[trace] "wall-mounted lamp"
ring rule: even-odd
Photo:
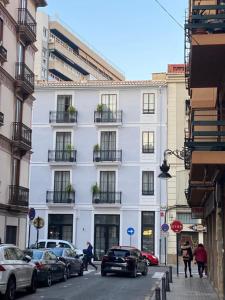
[[[180,150],[175,150],[173,151],[169,149],[166,149],[164,152],[164,159],[162,165],[160,167],[161,173],[157,176],[162,179],[168,179],[173,177],[169,174],[170,165],[168,165],[167,158],[168,155],[173,155],[180,159],[184,160],[184,149]]]

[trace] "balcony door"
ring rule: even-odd
[[[57,100],[57,115],[56,113],[57,122],[68,122],[69,116],[68,108],[72,105],[72,96],[70,95],[58,95]]]
[[[115,203],[115,195],[116,179],[116,175],[115,171],[101,171],[100,174],[100,190],[101,192],[100,201],[104,203]]]
[[[116,156],[116,132],[114,131],[102,131],[101,134],[101,140],[100,149],[102,150],[101,153],[101,160],[108,161],[114,161]]]
[[[54,176],[54,202],[59,203],[65,203],[68,197],[66,190],[68,185],[70,184],[70,172],[68,171],[55,171]]]
[[[103,121],[112,122],[116,120],[117,112],[117,95],[115,94],[103,94],[101,97],[101,104],[103,104],[103,108],[102,117]]]
[[[69,148],[71,144],[71,133],[69,132],[57,132],[56,135],[56,144],[55,151],[56,149],[55,156],[55,160],[58,161],[68,161],[70,153],[71,152],[66,150],[72,148]]]

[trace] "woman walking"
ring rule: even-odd
[[[204,244],[198,244],[198,247],[195,249],[194,254],[195,260],[198,266],[198,271],[200,279],[201,278],[203,277],[203,273],[205,266],[205,265],[207,262],[207,253],[203,245]]]
[[[187,266],[189,270],[190,277],[194,277],[192,276],[191,263],[192,259],[193,261],[193,256],[191,247],[189,243],[189,241],[186,241],[184,245],[182,246],[181,247],[182,253],[184,264],[185,278],[187,278]]]
[[[87,272],[88,268],[88,264],[89,264],[95,268],[97,271],[97,266],[92,263],[92,258],[94,257],[93,254],[93,247],[90,242],[87,242],[87,246],[88,246],[86,250],[85,248],[84,255],[85,253],[84,262],[84,267],[86,268],[84,268]]]

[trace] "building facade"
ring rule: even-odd
[[[36,53],[35,62],[35,76],[37,80],[75,81],[86,80],[111,80],[120,81],[125,79],[123,74],[115,67],[105,59],[79,38],[59,20],[55,20],[51,18],[43,12],[37,12],[37,40],[36,47],[40,50]]]
[[[224,139],[225,133],[224,128],[225,124],[224,105],[225,107],[224,88],[225,79],[224,56],[225,45],[224,40],[225,34],[224,1],[213,0],[203,1],[195,1],[189,1],[189,14],[186,25],[186,71],[187,87],[191,98],[188,131],[184,141],[187,149],[186,162],[186,166],[189,170],[189,180],[187,192],[188,203],[195,212],[197,209],[204,219],[207,230],[204,241],[208,252],[208,273],[210,279],[218,293],[220,299],[225,299],[225,250],[225,222],[224,218],[225,214],[225,190],[224,186],[225,178],[225,148]]]
[[[51,83],[42,82],[36,87],[33,117],[33,140],[34,152],[31,165],[30,198],[30,205],[35,208],[37,215],[45,219],[45,227],[40,230],[39,238],[56,238],[69,240],[79,248],[83,249],[89,240],[94,246],[96,259],[100,259],[109,247],[116,244],[137,246],[142,249],[149,250],[159,255],[160,223],[160,214],[161,196],[166,194],[165,185],[157,176],[159,172],[159,163],[166,145],[166,86],[165,81],[126,81],[119,82],[105,81],[90,81],[86,83],[73,82]],[[32,225],[31,243],[36,242],[36,232]],[[128,227],[133,227],[135,232],[131,239],[127,232]],[[68,114],[68,106],[76,108]]]
[[[29,190],[29,169],[32,133],[31,126],[32,104],[34,99],[32,95],[34,88],[34,83],[33,62],[36,49],[34,45],[36,38],[36,23],[35,19],[37,7],[46,5],[45,0],[30,0],[12,1],[2,0],[0,3],[0,237],[2,242],[17,244],[20,248],[25,248],[26,232],[26,224],[28,208]]]

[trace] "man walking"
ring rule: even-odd
[[[85,253],[84,261],[85,269],[87,272],[88,268],[88,264],[89,264],[95,268],[97,271],[97,266],[92,263],[93,253],[93,247],[90,242],[87,242],[87,246],[88,246],[86,250],[85,248],[84,255]]]
[[[200,279],[201,278],[203,277],[203,273],[205,266],[205,265],[207,262],[207,253],[203,245],[204,244],[198,244],[198,247],[195,249],[194,254],[195,260],[198,266],[198,271]]]
[[[182,253],[184,264],[185,278],[187,278],[187,266],[189,270],[190,277],[194,277],[192,276],[191,263],[192,259],[193,261],[193,256],[191,247],[189,243],[189,241],[186,241],[184,245],[182,246],[181,247]]]

